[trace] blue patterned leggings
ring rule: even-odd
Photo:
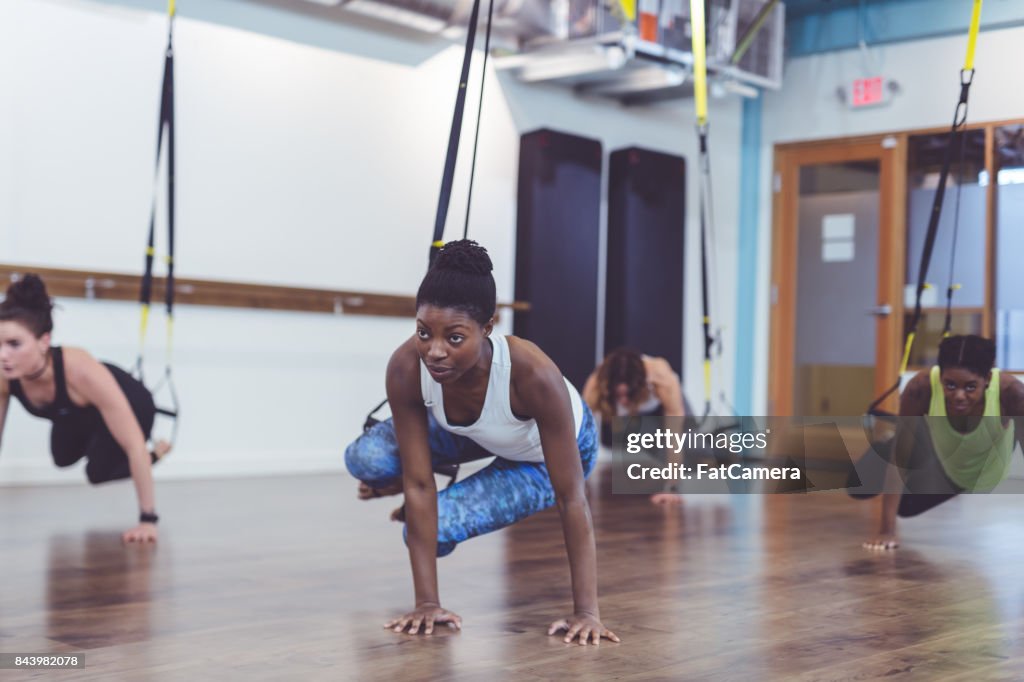
[[[554,504],[555,496],[545,463],[521,462],[496,457],[490,465],[438,493],[438,539],[437,552],[439,557],[449,555],[459,542],[508,526]],[[347,447],[345,453],[346,467],[353,476],[372,487],[382,487],[396,483],[401,477],[399,450],[392,419],[377,424]],[[468,438],[445,431],[428,412],[428,440],[434,464],[461,463],[495,456]],[[584,403],[583,421],[577,440],[584,476],[588,476],[596,463],[598,447],[597,432],[592,414]]]

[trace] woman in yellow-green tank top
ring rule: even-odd
[[[900,396],[900,430],[887,452],[880,454],[897,466],[887,465],[879,532],[864,545],[867,549],[884,550],[897,548],[896,517],[915,516],[963,492],[989,492],[1004,479],[1010,467],[1015,445],[1024,435],[1024,423],[1015,425],[1015,418],[1024,417],[1024,383],[994,367],[995,345],[991,340],[972,335],[946,337],[939,346],[938,365],[916,373]]]

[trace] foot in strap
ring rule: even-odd
[[[447,486],[450,486],[456,482],[460,466],[458,463],[453,463],[449,464],[433,464],[433,473],[448,477],[449,479]]]

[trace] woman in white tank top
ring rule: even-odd
[[[404,492],[405,539],[409,549],[416,602],[415,609],[387,624],[396,632],[431,633],[436,623],[462,627],[458,615],[441,607],[437,582],[436,558],[450,554],[459,542],[509,525],[557,503],[563,526],[573,586],[574,613],[550,623],[548,635],[565,631],[564,642],[597,643],[602,637],[619,641],[601,622],[597,599],[596,548],[584,481],[596,462],[598,444],[593,414],[554,364],[537,346],[520,338],[492,336],[496,299],[491,262],[485,250],[473,241],[461,240],[442,248],[417,293],[416,333],[393,353],[387,369],[387,392],[393,417],[374,426],[345,450],[347,468],[361,483],[361,497]],[[494,457],[486,468],[438,493],[433,473],[436,466]]]

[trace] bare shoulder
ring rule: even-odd
[[[81,348],[73,347],[62,347],[65,375],[69,383],[75,384],[95,378],[100,370],[105,369],[89,352]]]
[[[512,375],[515,380],[526,380],[537,379],[554,375],[561,379],[561,373],[551,358],[533,342],[517,337],[509,335],[507,339],[512,369]]]
[[[904,394],[909,394],[916,397],[926,395],[930,398],[931,390],[931,381],[930,370],[920,370],[913,376],[907,384],[904,390]]]
[[[534,343],[514,336],[507,336],[511,363],[511,400],[513,412],[519,416],[539,418],[543,415],[546,420],[553,415],[571,420],[572,416],[571,409],[561,410],[570,406],[562,373],[553,360]]]
[[[930,370],[920,370],[908,382],[900,397],[900,414],[904,416],[911,416],[922,415],[926,413],[931,399],[931,387]]]
[[[386,383],[389,398],[403,397],[418,398],[420,392],[419,369],[420,359],[416,349],[414,338],[410,337],[394,351],[389,360],[386,372]]]
[[[414,339],[410,337],[397,348],[392,354],[389,360],[388,367],[388,372],[397,371],[411,371],[417,369],[419,361],[419,357],[415,347]]]
[[[644,357],[644,364],[650,380],[657,382],[663,382],[678,381],[678,376],[667,359],[660,357]]]
[[[534,343],[514,336],[507,336],[511,363],[511,379],[514,410],[519,407],[517,414],[528,415],[535,414],[535,410],[543,409],[553,397],[564,394],[565,389],[563,375],[553,360]]]
[[[1015,374],[1002,370],[999,372],[1000,378],[1000,390],[1017,391],[1024,387],[1024,383]]]
[[[1003,409],[1003,414],[1007,416],[1024,416],[1024,384],[1014,375],[1008,372],[1000,371],[1000,399]]]

